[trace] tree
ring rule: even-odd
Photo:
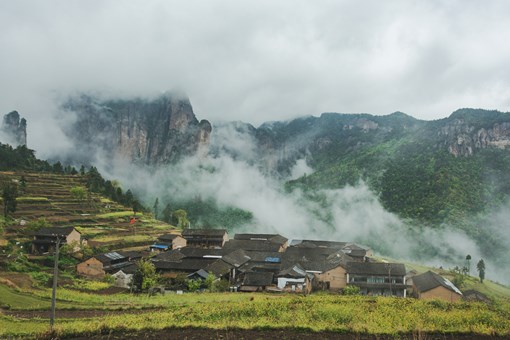
[[[154,218],[156,219],[158,218],[159,202],[159,198],[156,198],[156,199],[153,206]]]
[[[17,203],[16,199],[18,195],[18,193],[17,184],[12,182],[7,182],[3,184],[2,189],[2,196],[4,208],[4,217],[7,217],[9,213],[13,213],[16,211]]]
[[[480,281],[482,284],[485,277],[485,264],[483,260],[484,259],[480,259],[480,260],[477,264],[477,268],[479,275]]]
[[[26,180],[25,176],[22,175],[19,182],[20,186],[19,190],[21,194],[24,194],[26,189]]]
[[[467,273],[470,274],[470,265],[471,255],[468,254],[466,257],[466,261]]]
[[[160,278],[159,274],[156,273],[156,269],[153,263],[149,260],[145,259],[140,259],[136,264],[137,268],[133,276],[132,283],[131,282],[132,287],[138,290],[147,291],[157,285]]]
[[[136,215],[136,213],[140,211],[142,207],[138,200],[135,199],[131,202],[132,208],[134,215]]]
[[[172,209],[170,205],[171,204],[167,204],[163,210],[162,212],[163,218],[163,219],[165,222],[170,223],[171,221],[172,213]]]
[[[84,201],[87,196],[87,192],[85,188],[81,186],[75,186],[77,187],[73,187],[70,189],[70,193],[73,198],[79,200],[80,202]]]
[[[188,228],[190,223],[188,219],[187,218],[187,213],[186,211],[182,209],[178,209],[172,213],[172,222],[178,227],[182,229]]]

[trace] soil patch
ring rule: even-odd
[[[279,330],[251,330],[235,329],[221,330],[198,328],[170,328],[172,329],[154,330],[150,330],[138,332],[133,332],[128,330],[119,332],[110,332],[106,331],[107,334],[86,336],[87,337],[73,337],[73,339],[85,340],[90,339],[176,339],[198,340],[217,339],[294,339],[300,340],[305,339],[309,340],[314,339],[363,340],[376,340],[395,339],[395,336],[383,335],[373,335],[350,333],[318,332],[314,332],[305,330],[285,329]],[[397,335],[397,338],[402,339],[446,340],[451,339],[463,339],[467,340],[488,339],[507,339],[510,337],[500,337],[486,336],[475,334],[466,334],[413,333]]]

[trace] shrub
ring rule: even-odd
[[[360,288],[356,286],[352,285],[347,285],[343,290],[343,294],[346,295],[360,295]]]

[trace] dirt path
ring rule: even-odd
[[[243,330],[239,329],[225,330],[220,330],[196,328],[187,328],[177,329],[173,328],[163,330],[139,332],[115,332],[108,334],[72,338],[81,340],[96,339],[144,339],[148,340],[173,339],[200,340],[215,339],[244,339],[248,340],[255,339],[295,339],[300,340],[304,339],[311,340],[311,339],[364,340],[408,339],[439,340],[462,339],[466,340],[491,339],[508,339],[508,337],[501,337],[483,336],[472,334],[458,334],[454,335],[440,334],[403,334],[398,336],[378,335],[354,334],[350,333],[344,334],[329,332],[313,332],[288,329],[280,330]]]

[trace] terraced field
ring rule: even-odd
[[[172,232],[178,232],[173,226],[154,219],[151,214],[139,213],[135,216],[132,210],[97,194],[87,191],[84,199],[76,199],[71,193],[71,189],[75,187],[81,187],[85,188],[86,180],[84,176],[46,173],[18,172],[0,172],[0,180],[14,180],[19,182],[22,176],[25,178],[26,184],[17,200],[17,210],[12,216],[15,220],[6,226],[4,236],[0,236],[0,242],[6,243],[10,238],[22,242],[27,242],[31,239],[26,227],[42,221],[50,225],[71,225],[76,227],[89,242],[92,247],[103,247],[109,250],[117,250],[129,247],[142,247],[152,243],[161,233]],[[136,223],[132,224],[129,223],[131,217],[136,217]]]

